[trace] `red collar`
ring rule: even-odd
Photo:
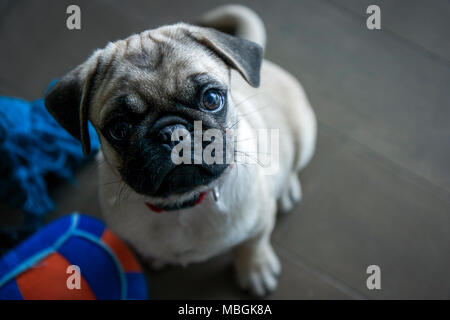
[[[154,212],[158,213],[162,213],[164,210],[165,209],[156,206],[148,202],[145,202],[145,204],[148,208]],[[194,205],[198,205],[199,204],[203,201],[205,197],[208,192],[209,191],[204,191],[206,192],[201,193],[199,197],[195,203]]]

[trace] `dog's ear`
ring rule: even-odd
[[[194,40],[210,49],[222,59],[230,67],[238,71],[251,86],[258,87],[260,82],[260,72],[263,56],[263,48],[258,44],[248,40],[230,35],[210,28],[196,28],[193,30],[189,30],[189,34]]]
[[[90,151],[90,140],[88,126],[89,109],[91,100],[92,90],[97,72],[98,56],[94,54],[91,58],[61,78],[50,90],[45,97],[45,105],[50,114],[57,120],[59,124],[71,134],[75,138],[81,142],[84,154],[88,155]]]

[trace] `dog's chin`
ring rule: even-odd
[[[192,207],[200,203],[206,195],[210,191],[217,186],[219,180],[224,174],[230,166],[226,166],[212,174],[200,166],[196,166],[196,171],[193,172],[192,169],[187,166],[179,166],[168,173],[157,190],[158,191],[153,193],[143,192],[138,192],[147,197],[148,203],[157,208],[166,211],[178,210]],[[186,179],[186,177],[192,177],[192,179]],[[187,181],[191,183],[182,183]]]
[[[175,194],[165,198],[148,197],[148,203],[162,210],[166,211],[170,211],[184,209],[192,207],[200,203],[203,198],[213,187],[211,186],[201,186],[192,191],[181,194]]]
[[[158,188],[153,194],[148,194],[162,198],[166,198],[175,195],[182,195],[187,193],[191,193],[197,189],[212,183],[222,174],[226,167],[215,167],[214,170],[207,170],[204,166],[191,164],[189,165],[178,165],[169,171],[162,180]]]
[[[152,206],[161,210],[168,211],[178,210],[193,207],[201,202],[208,192],[209,192],[214,188],[217,183],[217,178],[215,180],[206,185],[201,185],[183,193],[176,193],[169,195],[165,197],[160,197],[152,195],[142,194],[146,196],[146,202],[152,205]]]

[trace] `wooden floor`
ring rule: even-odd
[[[319,118],[318,149],[313,161],[301,174],[304,191],[303,201],[292,213],[280,219],[273,236],[273,242],[284,266],[278,290],[269,297],[276,299],[337,299],[450,298],[450,2],[435,0],[309,0],[273,1],[242,1],[256,10],[264,19],[268,33],[267,58],[281,65],[301,80]],[[81,1],[38,1],[0,0],[0,94],[33,99],[41,97],[48,83],[81,62],[97,47],[103,47],[106,43],[146,29],[181,20],[188,21],[214,6],[211,1],[182,1],[150,0],[124,1],[89,0]],[[158,273],[148,272],[151,298],[247,298],[234,286],[229,254],[203,264],[171,268]],[[77,184],[63,183],[51,189],[58,207],[51,218],[75,211],[98,216],[95,163],[90,163],[77,173]],[[78,2],[82,11],[82,31],[70,31],[65,28],[66,6]],[[366,7],[375,1],[381,8],[382,30],[371,31],[366,28]],[[381,268],[381,290],[368,290],[366,268],[373,263]],[[0,219],[13,221],[18,213],[2,207]]]

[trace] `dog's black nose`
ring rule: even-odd
[[[183,133],[189,132],[188,129],[189,124],[186,119],[176,115],[169,114],[162,117],[157,120],[153,125],[149,133],[149,134],[161,144],[166,145],[173,147],[180,139],[176,139]],[[172,141],[172,136],[174,136],[174,141]]]
[[[187,129],[185,125],[180,123],[175,123],[177,124],[171,124],[164,127],[160,130],[157,136],[158,140],[161,144],[165,144],[171,147],[172,147],[181,140],[180,137],[185,135],[188,129]]]

